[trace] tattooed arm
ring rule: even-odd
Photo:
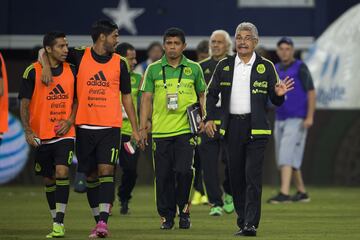
[[[34,139],[36,136],[33,132],[31,128],[29,123],[30,115],[29,110],[30,100],[25,98],[22,98],[20,102],[20,114],[22,123],[24,128],[26,140],[28,143],[29,144],[35,147],[37,147],[38,146]]]

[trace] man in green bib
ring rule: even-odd
[[[187,115],[187,108],[199,101],[202,112],[204,104],[204,93],[206,86],[204,79],[203,73],[199,64],[188,59],[182,54],[186,46],[184,33],[181,29],[175,28],[169,28],[165,33],[163,39],[163,44],[165,55],[159,60],[149,65],[145,73],[143,82],[141,87],[142,95],[140,117],[140,128],[141,134],[145,141],[147,140],[146,127],[152,108],[152,129],[154,160],[154,166],[156,181],[156,202],[158,212],[162,220],[161,229],[172,229],[174,226],[174,219],[178,210],[179,216],[179,228],[184,229],[190,229],[189,197],[193,175],[193,170],[192,166],[195,143]]]
[[[120,214],[128,214],[129,210],[129,202],[131,198],[131,194],[135,186],[137,177],[137,165],[139,153],[139,149],[134,145],[136,145],[131,138],[132,133],[132,129],[131,124],[125,111],[123,107],[123,125],[121,131],[122,136],[121,139],[121,146],[119,156],[119,164],[122,169],[121,183],[118,188],[118,196],[121,208],[120,209]],[[124,42],[117,45],[116,52],[126,59],[128,63],[131,82],[131,95],[136,114],[138,108],[139,86],[142,78],[141,74],[134,72],[135,65],[137,64],[136,57],[136,51],[134,47],[130,43]]]

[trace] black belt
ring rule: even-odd
[[[242,120],[249,119],[251,115],[252,114],[248,113],[246,114],[230,114],[229,118],[232,119],[238,119]]]

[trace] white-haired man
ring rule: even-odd
[[[256,236],[260,219],[262,184],[262,165],[264,157],[265,148],[271,132],[266,116],[266,107],[269,98],[277,107],[283,103],[285,94],[293,88],[293,81],[285,78],[284,82],[280,81],[272,62],[256,54],[254,50],[258,42],[258,32],[256,26],[251,23],[243,22],[237,28],[235,33],[236,55],[225,58],[219,62],[211,81],[206,98],[206,133],[213,138],[217,130],[225,139],[229,154],[228,164],[235,209],[238,215],[237,222],[239,229],[234,235],[241,236]],[[218,101],[221,92],[221,111],[222,121],[219,129],[215,124],[216,116],[216,105]]]
[[[234,208],[229,179],[229,175],[227,165],[226,154],[223,150],[222,142],[218,135],[214,138],[210,138],[205,134],[201,134],[201,143],[197,149],[201,160],[201,167],[203,171],[203,176],[207,194],[211,208],[209,215],[212,216],[221,216],[223,210],[227,213],[233,213]],[[210,57],[200,62],[200,64],[204,73],[204,77],[207,84],[209,84],[210,80],[219,61],[228,56],[232,55],[232,42],[228,33],[223,30],[216,30],[211,35],[209,42],[209,49]],[[223,183],[223,187],[225,194],[223,202],[218,169],[219,165],[218,164],[219,156],[225,164],[225,179]],[[221,106],[216,106],[216,124],[220,125],[221,121]]]

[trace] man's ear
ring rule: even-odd
[[[187,46],[187,44],[185,42],[183,45],[183,50],[185,50]]]
[[[99,40],[104,41],[105,41],[106,37],[105,34],[101,33],[99,37]]]
[[[45,49],[46,53],[51,53],[52,52],[52,48],[50,46],[46,46]]]

